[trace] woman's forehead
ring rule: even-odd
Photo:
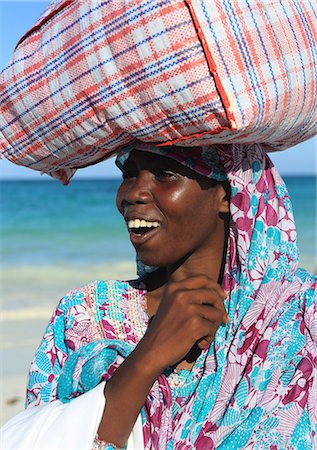
[[[165,155],[161,155],[156,153],[148,152],[136,149],[133,149],[130,153],[124,165],[131,163],[142,165],[151,165],[155,164],[160,163],[173,166],[178,166],[182,167],[182,164],[174,159]]]

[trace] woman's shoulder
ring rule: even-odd
[[[145,295],[145,291],[140,279],[136,279],[134,280],[96,280],[80,287],[71,290],[59,301],[58,309],[64,314],[71,308],[81,305],[87,305],[94,307],[97,305],[102,305],[110,303],[112,304],[119,303],[128,298],[132,300]]]
[[[60,314],[63,318],[65,336],[67,341],[81,340],[75,345],[70,345],[73,347],[81,346],[83,338],[86,342],[98,339],[118,339],[127,340],[128,334],[133,342],[137,342],[143,335],[146,329],[148,318],[146,311],[146,292],[143,288],[140,280],[108,280],[104,281],[98,280],[73,290],[66,294],[60,302],[56,311],[57,316]]]

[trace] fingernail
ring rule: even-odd
[[[230,318],[228,314],[226,314],[225,317],[225,323],[228,324],[230,323]]]

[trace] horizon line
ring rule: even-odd
[[[12,177],[4,178],[0,176],[0,182],[7,181],[11,182],[12,181],[40,181],[38,182],[47,181],[55,181],[60,182],[60,180],[54,178],[49,176],[41,177],[43,178],[33,177],[16,177],[18,178]],[[90,181],[99,180],[97,181],[106,180],[120,180],[122,177],[115,175],[103,176],[88,176],[73,178],[69,181]],[[287,173],[279,172],[282,177],[317,177],[317,173]]]

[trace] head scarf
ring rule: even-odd
[[[219,159],[218,153],[214,147],[178,147],[162,146],[158,147],[150,144],[146,144],[139,142],[138,144],[134,144],[119,151],[116,160],[116,164],[121,171],[132,150],[138,150],[150,152],[158,155],[167,157],[175,160],[190,169],[199,174],[218,181],[226,181],[227,179],[224,169]]]
[[[218,145],[211,148],[200,149],[200,163],[194,158],[189,162],[187,153],[177,149],[137,148],[171,157],[201,174],[214,177],[214,173],[225,175],[231,186],[230,212],[231,218],[223,283],[224,289],[229,293],[225,305],[231,320],[230,325],[220,326],[211,345],[201,353],[191,371],[182,371],[178,374],[179,386],[171,386],[166,372],[154,383],[143,409],[145,449],[205,450],[210,449],[312,449],[316,442],[317,404],[317,347],[317,279],[298,267],[298,247],[292,208],[286,186],[261,145]],[[128,152],[118,157],[118,165],[122,164]]]

